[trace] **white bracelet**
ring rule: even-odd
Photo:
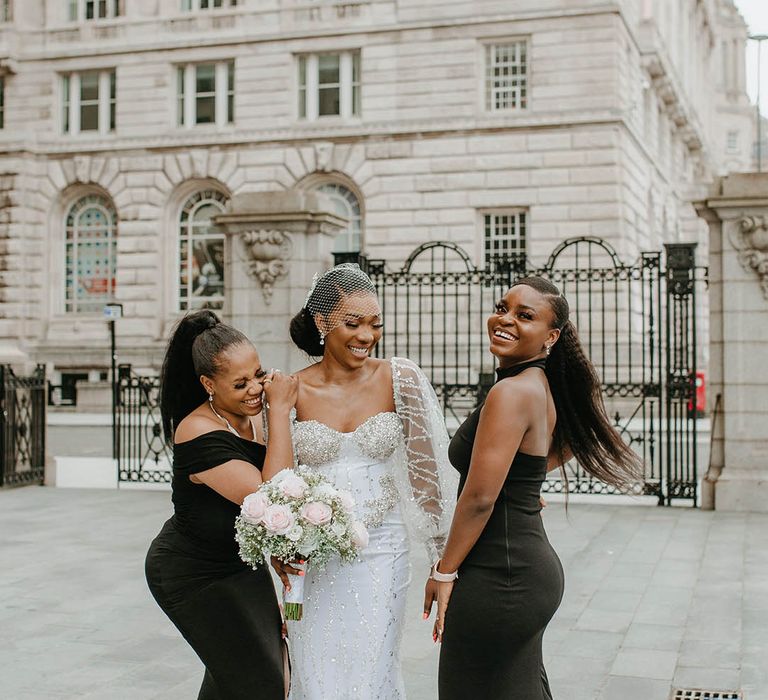
[[[439,560],[433,564],[431,571],[430,578],[438,582],[452,582],[458,578],[458,570],[451,573],[443,573],[438,571],[437,568],[441,560]]]

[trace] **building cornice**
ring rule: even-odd
[[[401,21],[388,23],[364,24],[359,21],[346,23],[342,20],[287,30],[281,22],[262,22],[265,15],[250,8],[209,16],[129,19],[125,18],[38,30],[13,30],[18,38],[17,59],[25,61],[44,61],[83,57],[102,57],[149,52],[186,51],[192,46],[198,51],[202,48],[219,49],[264,43],[318,40],[335,37],[348,37],[472,26],[493,26],[503,22],[526,22],[557,19],[566,22],[571,19],[609,14],[624,16],[620,2],[608,1],[587,9],[501,13],[479,17],[470,14],[439,20]],[[174,35],[174,26],[191,26],[193,19],[199,25],[196,30]],[[265,25],[279,29],[259,33]],[[168,33],[161,41],[154,38],[164,31]],[[233,19],[231,28],[224,21],[228,16]],[[213,19],[218,20],[216,27],[207,25]],[[253,27],[245,23],[246,19],[253,20]],[[348,3],[364,6],[369,3]],[[217,34],[211,36],[214,27]],[[229,36],[224,30],[231,29]]]
[[[101,137],[82,136],[78,137],[63,136],[53,139],[44,139],[37,135],[32,138],[0,141],[0,154],[23,152],[49,156],[128,151],[167,150],[194,147],[229,147],[262,144],[302,143],[323,140],[342,142],[422,137],[429,138],[445,136],[489,134],[503,132],[569,129],[575,127],[622,125],[625,117],[620,110],[579,111],[574,113],[565,112],[511,116],[485,115],[472,118],[403,120],[371,123],[325,125],[321,124],[301,125],[272,129],[242,129],[221,131],[172,129],[152,136],[121,137],[116,135]]]

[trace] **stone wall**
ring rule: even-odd
[[[117,299],[125,308],[117,327],[120,361],[156,367],[170,326],[178,316],[178,218],[185,199],[198,189],[213,188],[228,198],[245,193],[307,190],[329,181],[344,185],[358,197],[363,215],[364,250],[372,257],[401,261],[421,242],[441,239],[461,244],[481,263],[483,212],[519,207],[527,209],[529,254],[539,262],[566,237],[584,235],[607,237],[627,262],[664,241],[701,238],[704,226],[694,217],[690,197],[707,183],[718,162],[717,141],[705,116],[718,110],[724,86],[697,83],[696,74],[675,76],[682,55],[708,65],[715,53],[696,58],[705,46],[692,43],[702,26],[710,36],[737,36],[738,21],[726,27],[715,9],[731,7],[729,0],[696,4],[697,23],[664,14],[669,3],[589,0],[546,2],[387,0],[286,5],[276,0],[245,0],[232,10],[180,13],[177,3],[129,2],[126,17],[95,22],[68,23],[63,2],[38,0],[19,4],[12,26],[0,26],[0,70],[6,70],[5,129],[0,131],[0,168],[8,202],[0,226],[3,285],[0,336],[8,350],[63,368],[108,367],[108,325],[97,315],[64,314],[64,220],[68,207],[83,194],[98,193],[112,202],[118,215]],[[296,53],[361,49],[363,114],[357,119],[297,120]],[[235,124],[226,126],[176,126],[176,67],[187,62],[235,60]],[[117,127],[113,134],[62,135],[60,73],[109,68],[117,71]],[[523,110],[486,113],[483,105],[485,41],[524,37],[530,44],[529,106]],[[687,26],[683,53],[666,55],[664,32]]]

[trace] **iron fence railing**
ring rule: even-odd
[[[30,376],[18,376],[9,365],[0,365],[0,486],[5,487],[37,483],[43,483],[45,468],[46,409],[47,404],[45,370],[45,365],[39,365]]]

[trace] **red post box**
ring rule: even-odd
[[[697,371],[692,379],[693,385],[693,396],[688,403],[688,413],[694,417],[702,417],[706,412],[706,388],[705,373],[702,371]]]

